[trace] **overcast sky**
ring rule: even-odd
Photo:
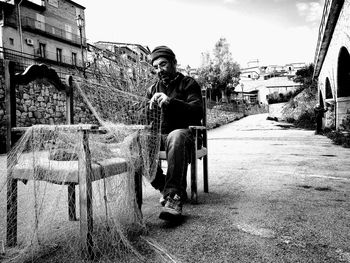
[[[259,59],[261,65],[279,64],[283,65],[294,62],[313,62],[317,41],[319,24],[322,16],[324,0],[309,1],[305,0],[296,1],[290,0],[98,0],[76,0],[74,1],[86,7],[86,34],[89,42],[106,41],[136,43],[148,46],[151,50],[158,45],[166,45],[173,49],[177,56],[178,62],[182,66],[199,67],[201,60],[201,53],[213,50],[215,44],[222,36],[228,40],[233,58],[242,68],[247,67],[247,62],[252,60]]]

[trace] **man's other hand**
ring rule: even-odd
[[[170,99],[169,98],[167,95],[161,92],[156,92],[152,97],[150,101],[150,106],[149,104],[150,109],[154,109],[153,108],[155,104],[159,106],[160,107],[162,107],[163,103],[164,105],[168,104]]]

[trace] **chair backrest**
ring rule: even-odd
[[[203,116],[202,125],[206,127],[207,125],[207,96],[206,98],[207,94],[206,89],[202,89],[202,93],[203,109]]]
[[[203,107],[203,116],[202,125],[205,127],[207,127],[207,94],[206,89],[202,89],[202,93]],[[203,147],[207,148],[207,131],[206,128],[203,132]]]

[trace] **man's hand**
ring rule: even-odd
[[[163,103],[164,105],[168,104],[170,99],[169,98],[167,95],[161,92],[158,92],[154,94],[151,99],[150,102],[149,108],[152,109],[153,109],[154,104],[156,104],[160,107],[162,107]]]

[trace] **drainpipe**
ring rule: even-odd
[[[21,14],[20,7],[23,1],[24,0],[21,0],[17,6],[18,10],[18,14],[19,28],[20,39],[21,53],[23,53],[23,36],[22,29],[21,18]]]

